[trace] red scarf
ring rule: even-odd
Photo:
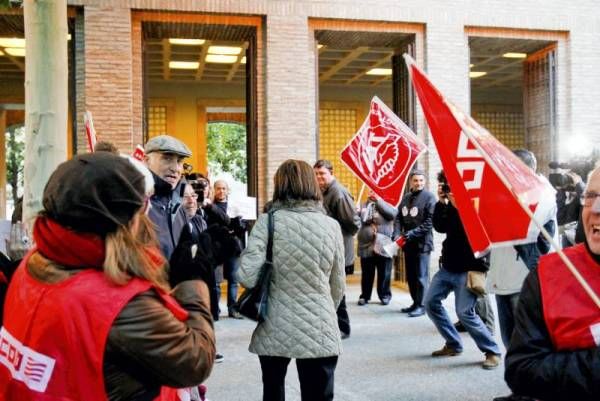
[[[38,217],[35,222],[33,231],[33,235],[37,249],[43,256],[61,265],[71,267],[83,267],[102,268],[105,257],[105,248],[104,241],[100,236],[89,233],[80,233],[67,229],[48,217]]]

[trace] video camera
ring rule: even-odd
[[[562,188],[567,191],[571,191],[575,190],[573,178],[568,174],[561,170],[567,170],[568,172],[572,172],[580,176],[585,181],[589,172],[594,169],[595,163],[593,160],[574,160],[567,162],[562,162],[552,161],[548,164],[551,171],[549,175],[549,180],[553,187],[558,188]]]
[[[199,205],[203,204],[205,197],[205,190],[209,185],[208,181],[204,176],[199,173],[191,173],[186,176],[187,183],[191,185],[194,191],[198,196],[197,200]]]

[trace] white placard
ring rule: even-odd
[[[228,199],[228,216],[233,217],[241,216],[245,220],[257,220],[257,208],[256,197],[237,197]]]

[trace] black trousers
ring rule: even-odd
[[[303,359],[296,359],[296,364],[299,378],[302,401],[331,401],[334,397],[334,374],[338,358],[336,355],[331,357]],[[287,367],[291,359],[285,357],[263,356],[259,356],[262,371],[263,389],[263,401],[285,401],[285,378],[287,371]]]
[[[405,263],[407,280],[411,297],[415,306],[423,307],[423,299],[429,283],[429,269],[430,253],[423,253],[416,251],[409,250],[404,252]]]
[[[390,286],[391,284],[392,259],[377,255],[361,258],[361,269],[362,273],[361,278],[361,293],[360,298],[369,301],[371,297],[375,273],[377,270],[377,292],[378,296],[381,301],[389,301],[392,295]]]

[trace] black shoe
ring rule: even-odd
[[[416,317],[423,316],[425,313],[425,309],[422,307],[417,307],[412,311],[408,313],[408,316],[411,317]]]
[[[389,305],[391,299],[389,298],[385,298],[381,299],[381,305]]]
[[[462,323],[463,322],[457,321],[454,325],[455,329],[459,332],[467,332],[466,328],[465,327]]]
[[[239,319],[243,319],[243,317],[239,312],[235,310],[230,310],[232,311],[229,311],[228,315],[230,318]]]
[[[409,313],[416,309],[418,307],[414,304],[409,307],[406,307],[401,309],[401,313]]]
[[[215,356],[214,364],[215,363],[220,363],[224,361],[224,356],[221,354],[217,353]]]
[[[341,332],[341,338],[342,340],[346,339],[350,337],[350,333]]]
[[[368,305],[368,300],[367,300],[363,298],[359,298],[358,303],[357,301],[357,305],[362,306],[366,305],[367,303]]]

